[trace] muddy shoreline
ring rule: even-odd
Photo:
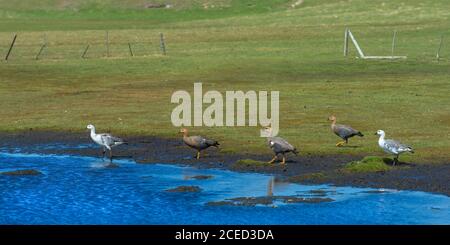
[[[339,170],[347,163],[355,160],[359,160],[364,156],[346,155],[306,155],[292,156],[285,167],[278,164],[272,165],[257,165],[234,164],[241,159],[250,159],[264,161],[271,160],[270,150],[265,154],[226,154],[214,149],[208,149],[200,160],[193,159],[195,152],[184,145],[180,139],[169,139],[147,136],[126,137],[129,144],[117,147],[114,151],[115,158],[130,158],[141,164],[161,163],[189,165],[198,168],[212,168],[225,169],[242,172],[253,172],[273,174],[284,180],[304,184],[331,184],[339,186],[347,186],[381,188],[425,191],[450,196],[450,163],[432,164],[414,163],[402,164],[391,171],[364,173],[345,173]],[[22,151],[30,153],[57,154],[65,154],[100,157],[100,148],[95,146],[89,147],[92,143],[87,133],[58,132],[46,131],[30,131],[16,133],[0,132],[0,145],[2,152],[9,151],[13,152],[15,148],[21,148]],[[50,148],[40,147],[43,145],[64,145],[63,149],[59,148]],[[79,145],[88,145],[80,149]]]

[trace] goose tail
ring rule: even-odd
[[[208,140],[207,143],[210,147],[211,146],[218,148],[220,144],[219,143],[218,141],[212,140]]]

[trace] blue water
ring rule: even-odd
[[[107,163],[97,158],[72,156],[14,153],[0,153],[0,172],[22,169],[36,169],[44,174],[36,176],[12,176],[0,175],[0,224],[450,224],[450,198],[446,196],[413,191],[379,190],[367,188],[338,187],[326,185],[303,185],[275,182],[272,190],[274,195],[290,195],[304,197],[312,197],[311,190],[322,190],[335,201],[323,203],[307,203],[264,205],[254,207],[234,206],[209,206],[204,203],[211,201],[220,201],[228,198],[252,196],[256,197],[267,195],[269,184],[273,178],[269,175],[246,173],[209,169],[197,169],[185,166],[161,164],[137,164],[128,160],[116,160],[117,168],[104,167]],[[196,193],[171,193],[164,190],[184,185],[193,185],[201,187],[203,191]],[[196,175],[212,175],[213,179],[197,180],[190,178]]]

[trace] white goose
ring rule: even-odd
[[[393,165],[394,165],[399,162],[398,161],[399,155],[405,152],[409,152],[414,153],[414,151],[412,147],[403,144],[397,141],[390,139],[385,139],[385,132],[382,130],[378,130],[375,134],[380,136],[378,142],[379,146],[387,153],[394,155],[394,160]]]
[[[108,149],[110,153],[109,155],[110,159],[111,162],[112,160],[112,147],[114,147],[123,144],[128,144],[124,140],[118,137],[116,137],[110,134],[104,133],[100,134],[96,134],[95,128],[94,125],[90,124],[88,126],[87,124],[87,129],[90,129],[90,136],[93,141],[99,145],[103,146],[103,152],[102,158],[104,158],[106,151],[106,149]]]

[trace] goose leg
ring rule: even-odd
[[[104,146],[102,149],[102,159],[104,162],[104,158],[106,153],[106,149]]]
[[[200,157],[200,151],[197,151],[196,159],[198,160]]]
[[[394,157],[393,167],[394,165],[395,167],[396,163],[398,163],[398,158],[399,156],[398,155]]]
[[[286,161],[285,155],[283,153],[282,160],[281,164],[284,165]]]
[[[109,156],[111,164],[112,162],[112,149],[109,150]]]
[[[267,163],[271,164],[277,159],[277,155],[275,155],[272,160]]]

